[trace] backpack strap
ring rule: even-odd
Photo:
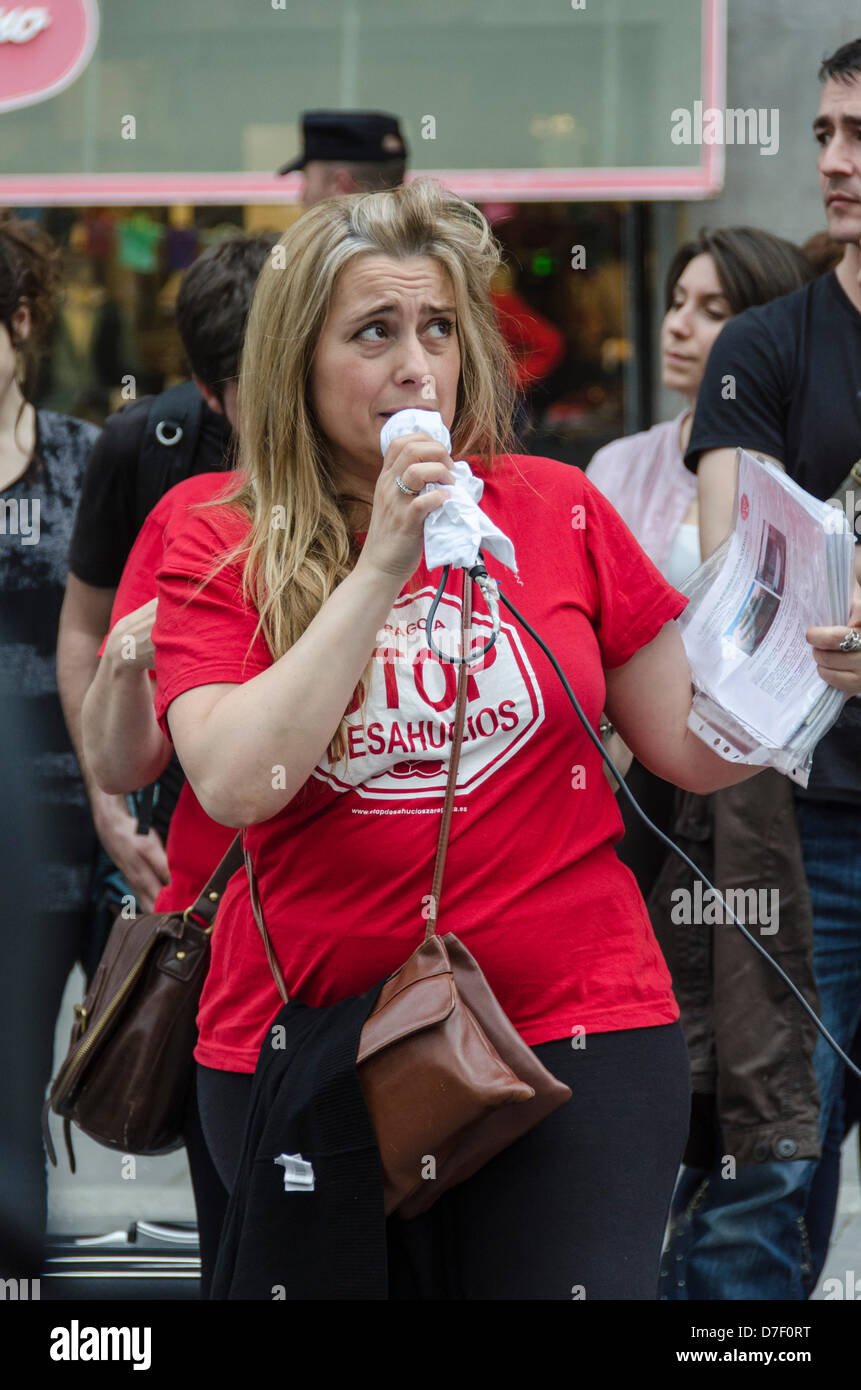
[[[149,409],[138,459],[136,483],[136,526],[138,533],[150,512],[164,494],[175,484],[190,476],[201,427],[203,399],[196,385],[190,381],[167,389],[152,399]],[[138,834],[146,835],[152,827],[156,782],[135,793]],[[175,795],[170,806],[162,808],[162,814],[169,818],[175,804]],[[180,771],[174,755],[175,773]]]
[[[138,462],[136,490],[136,523],[139,531],[151,510],[170,487],[189,476],[200,433],[203,404],[202,396],[194,382],[186,382],[168,389],[154,398],[149,409]]]

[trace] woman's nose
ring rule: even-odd
[[[691,326],[689,318],[685,307],[680,307],[670,314],[668,324],[670,332],[679,337],[686,337],[690,335],[691,330]]]
[[[427,377],[429,370],[428,357],[418,337],[414,334],[410,334],[399,337],[397,345],[395,371],[397,379],[401,381],[413,380],[420,382]]]

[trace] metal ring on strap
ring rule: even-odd
[[[183,437],[184,432],[181,426],[177,422],[166,420],[158,421],[155,431],[155,436],[158,442],[164,446],[171,447],[179,443]],[[165,435],[166,426],[169,429],[173,425],[174,431],[173,436]]]

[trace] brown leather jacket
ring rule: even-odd
[[[669,852],[646,903],[670,971],[690,1054],[694,1095],[715,1097],[717,1107],[695,1102],[686,1162],[709,1167],[715,1156],[702,1157],[711,1141],[698,1130],[698,1118],[710,1110],[720,1126],[722,1153],[734,1156],[738,1164],[819,1157],[819,1098],[812,1061],[817,1029],[777,974],[718,906],[715,925],[713,897],[678,856]],[[790,781],[768,769],[747,782],[704,797],[678,791],[673,837],[725,896],[727,889],[756,890],[755,901],[748,893],[745,913],[730,899],[736,915],[786,972],[818,1014],[819,1005],[812,964],[812,917]]]

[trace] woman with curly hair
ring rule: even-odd
[[[30,726],[39,741],[22,772],[40,816],[39,891],[30,920],[15,927],[39,935],[39,980],[27,981],[27,1008],[40,1014],[38,1072],[42,1087],[51,1075],[55,1021],[68,974],[76,960],[86,956],[90,893],[97,844],[82,776],[67,732],[57,688],[55,660],[56,635],[66,579],[68,546],[84,467],[99,431],[90,423],[35,407],[31,399],[40,357],[60,297],[59,252],[48,236],[30,223],[6,215],[0,222],[0,589],[3,605],[3,646],[0,652],[0,717]],[[25,1175],[26,1193],[20,1215],[29,1229],[45,1229],[46,1185],[39,1122],[42,1094],[38,1089],[22,1098],[20,1174]]]

